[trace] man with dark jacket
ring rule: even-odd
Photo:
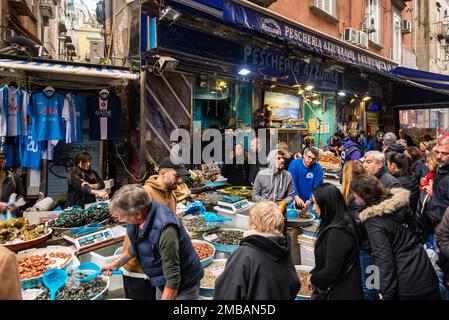
[[[405,132],[403,128],[402,128],[400,129],[399,130],[399,135],[400,139],[402,139],[406,140],[407,144],[408,147],[412,147],[415,146],[415,145],[412,138],[408,135]]]
[[[378,178],[384,186],[384,187],[388,189],[395,188],[400,188],[401,186],[400,182],[393,176],[387,172],[385,165],[386,165],[385,156],[384,154],[378,151],[369,151],[365,156],[363,165],[368,174],[372,175]]]
[[[198,300],[200,282],[204,274],[203,268],[197,254],[185,229],[172,211],[166,206],[152,200],[143,187],[139,185],[124,185],[114,196],[108,204],[112,215],[122,221],[127,222],[127,232],[131,245],[119,258],[112,262],[103,266],[101,270],[107,270],[106,275],[110,274],[110,270],[117,270],[134,257],[136,257],[144,272],[150,280],[152,286],[156,288],[156,296],[158,300]]]
[[[438,168],[433,185],[433,195],[429,205],[429,217],[434,221],[435,225],[439,224],[443,216],[445,211],[449,206],[449,137],[444,137],[437,140],[437,144],[433,150],[437,159]]]
[[[341,154],[341,159],[342,167],[343,169],[345,163],[350,160],[352,161],[361,159],[363,156],[363,151],[361,145],[361,136],[360,132],[356,130],[356,131],[351,132],[349,136],[349,140],[344,144],[342,153]]]
[[[234,252],[228,260],[224,272],[216,279],[214,299],[221,300],[294,300],[301,286],[295,271],[290,254],[290,239],[284,232],[284,216],[274,202],[260,202],[251,207],[250,211],[249,222],[251,229],[246,231],[238,249]]]
[[[6,165],[7,154],[1,150],[0,155],[0,217],[0,221],[2,221],[4,216],[7,221],[7,213],[8,211],[12,213],[16,211],[17,207],[9,203],[10,201],[11,195],[16,194],[15,202],[17,202],[21,199],[23,199],[25,193],[21,178],[17,174],[7,170]]]
[[[435,238],[439,251],[437,266],[436,270],[439,277],[440,283],[440,292],[442,300],[449,300],[449,207],[445,213],[441,222],[435,229]]]
[[[262,154],[263,151],[262,142],[260,138],[255,138],[251,140],[249,156],[249,182],[252,186],[253,185],[257,175],[259,171],[267,167],[269,165],[265,162],[262,162],[267,159]]]
[[[387,132],[383,137],[383,146],[384,144],[383,151],[385,155],[386,155],[391,152],[397,152],[402,154],[403,153],[405,149],[402,145],[397,143],[397,136],[392,132]]]

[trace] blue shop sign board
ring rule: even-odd
[[[287,23],[279,19],[264,14],[229,0],[224,0],[223,13],[223,20],[243,26],[249,29],[257,31],[285,41],[289,43],[293,43],[300,47],[312,50],[320,54],[325,54],[352,64],[358,65],[384,72],[390,72],[397,65],[393,63],[362,50],[358,50],[346,44],[321,36],[301,27]]]

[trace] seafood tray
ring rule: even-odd
[[[44,224],[29,224],[29,221],[25,218],[21,217],[16,219],[11,218],[6,221],[0,222],[0,245],[4,246],[13,251],[26,249],[39,244],[45,241],[50,237],[52,230],[47,228]]]
[[[315,217],[311,212],[304,210],[300,210],[294,209],[298,212],[298,217],[296,218],[288,218],[287,221],[287,226],[292,227],[306,227],[311,225],[315,219]]]
[[[1,245],[7,248],[12,251],[24,250],[27,249],[35,247],[43,243],[48,240],[53,232],[54,231],[50,228],[46,228],[47,232],[39,237],[32,240],[25,241],[25,240],[18,239],[11,241],[5,243]]]
[[[242,238],[243,238],[244,230],[236,229],[220,229],[216,231],[207,232],[203,234],[203,239],[208,242],[209,242],[214,246],[217,251],[222,252],[232,253],[237,249]]]
[[[214,256],[216,251],[213,245],[205,241],[198,240],[192,239],[192,244],[200,259],[201,263],[203,267],[207,267],[209,265],[213,262]]]
[[[220,190],[219,192],[221,193],[225,193],[229,196],[237,197],[241,197],[249,199],[252,199],[253,194],[252,191],[253,188],[248,186],[231,186]]]
[[[199,194],[193,195],[192,197],[195,201],[199,201],[203,203],[204,206],[213,206],[217,205],[217,202],[223,198],[227,196],[228,195],[220,192],[210,191],[206,191],[208,192],[203,192]]]
[[[70,209],[67,209],[56,218],[48,221],[47,225],[51,227],[55,230],[68,230],[87,225],[93,223],[100,223],[104,224],[111,218],[108,207],[108,204],[103,202],[104,203],[96,203],[92,205],[87,209],[82,209],[81,207],[75,206]]]
[[[100,276],[93,280],[88,282],[77,282],[73,277],[69,277],[66,284],[57,292],[55,300],[104,300],[110,284],[110,277]],[[28,290],[24,290],[23,294],[25,297],[30,296],[30,300],[49,300],[49,289],[42,284],[38,284],[34,287],[29,289],[31,295],[27,295]]]
[[[191,232],[198,233],[202,233],[214,230],[219,229],[222,224],[222,222],[205,222],[203,216],[198,216],[188,215],[184,217],[183,216],[182,221],[183,225]]]
[[[308,266],[300,265],[295,265],[295,269],[298,277],[301,283],[301,288],[297,294],[296,300],[310,300],[313,292],[313,290],[309,289],[307,283],[307,278],[310,272],[313,268]]]
[[[226,263],[228,259],[214,259],[211,264],[204,268],[204,276],[201,281],[200,286],[200,296],[213,297],[214,293],[215,283],[219,275],[221,275],[225,268]]]
[[[21,277],[21,282],[22,288],[26,289],[35,286],[40,283],[42,283],[42,275],[46,270],[59,268],[66,269],[70,264],[72,262],[75,255],[72,248],[63,246],[49,246],[45,248],[31,249],[19,252],[16,256],[19,265],[19,269]],[[38,260],[33,258],[39,255],[42,262],[42,265],[30,264],[27,267],[24,263],[25,260],[31,258],[36,261]],[[29,277],[27,274],[29,269],[36,271],[37,276],[33,276]],[[48,258],[49,263],[43,263],[43,258]]]

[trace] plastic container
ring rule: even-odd
[[[107,284],[106,285],[105,289],[104,289],[98,294],[90,299],[91,300],[105,300],[107,294],[109,289],[110,289],[110,284],[111,282],[109,277],[106,276],[102,278],[105,279]]]
[[[313,268],[313,267],[301,265],[295,265],[295,270],[298,271],[303,271],[309,273]],[[297,294],[295,301],[296,300],[311,300],[311,296],[306,296]],[[302,282],[301,285],[304,285]]]
[[[237,245],[225,245],[221,244],[208,240],[208,235],[209,235],[221,230],[234,230],[243,232],[246,230],[228,228],[230,229],[220,229],[216,231],[207,232],[203,234],[203,239],[213,245],[217,251],[221,252],[230,253],[234,252],[239,246]]]
[[[207,267],[209,265],[213,262],[216,251],[215,247],[208,242],[206,241],[191,239],[192,243],[206,244],[208,246],[213,249],[213,252],[208,258],[201,260],[200,261],[203,267]]]
[[[95,263],[101,267],[113,261],[119,257],[121,253],[116,254],[117,250],[122,247],[122,242],[117,244],[111,245],[88,253],[79,258],[81,262],[85,262],[89,261]],[[122,276],[118,275],[114,275],[110,277],[109,291],[110,290],[112,291],[123,288],[123,280]]]

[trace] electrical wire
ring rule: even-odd
[[[120,161],[123,165],[124,169],[128,175],[130,175],[134,180],[138,182],[142,182],[145,180],[148,173],[148,171],[144,173],[143,177],[136,178],[127,168],[125,163],[124,163],[123,159],[118,151],[117,145],[114,141],[114,143],[116,154]]]

